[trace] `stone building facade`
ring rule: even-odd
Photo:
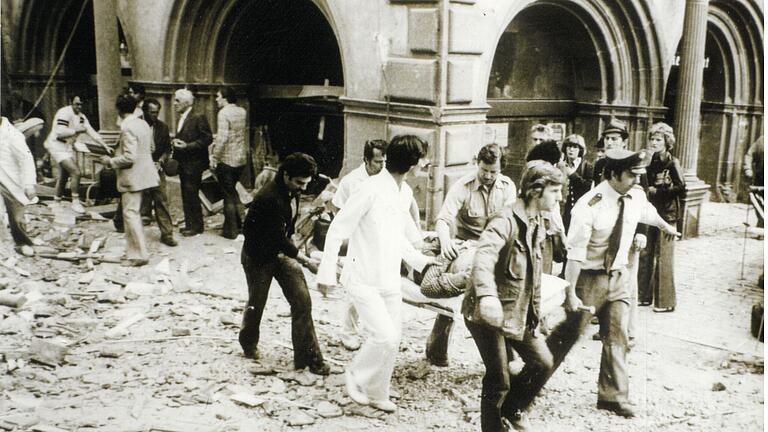
[[[566,133],[581,133],[591,145],[611,115],[626,120],[631,129],[630,148],[643,148],[648,127],[655,121],[686,124],[675,152],[681,156],[691,184],[693,218],[697,217],[695,201],[708,189],[713,199],[722,199],[722,190],[743,191],[740,161],[750,143],[763,134],[763,3],[756,0],[111,0],[2,0],[3,99],[14,89],[33,102],[51,81],[39,104],[49,120],[70,94],[81,93],[90,101],[86,108],[102,129],[114,129],[113,98],[128,81],[144,84],[148,95],[162,100],[166,122],[176,125],[170,107],[172,91],[185,85],[198,96],[198,102],[214,120],[216,86],[223,83],[236,85],[249,112],[252,140],[261,141],[266,130],[272,145],[285,150],[304,150],[316,155],[323,170],[332,175],[347,172],[361,162],[364,140],[406,133],[418,134],[430,142],[431,172],[412,181],[428,222],[433,220],[450,183],[467,171],[479,146],[492,141],[507,147],[510,174],[518,180],[532,123],[559,123]]]

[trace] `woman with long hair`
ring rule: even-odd
[[[664,123],[655,123],[649,130],[648,150],[654,152],[647,170],[647,193],[649,201],[655,206],[660,216],[669,223],[675,226],[682,215],[680,201],[684,191],[683,172],[679,161],[670,153],[676,142],[672,128]],[[669,312],[674,311],[676,304],[674,277],[674,240],[662,234],[658,228],[649,227],[647,235],[647,245],[645,251],[641,253],[638,277],[638,301],[640,305],[654,305],[653,312]]]

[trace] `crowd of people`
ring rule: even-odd
[[[334,214],[324,239],[317,277],[318,288],[324,293],[340,284],[347,294],[340,344],[357,354],[346,368],[346,390],[351,400],[389,413],[397,408],[390,398],[390,385],[401,337],[401,278],[406,273],[431,297],[464,296],[461,311],[486,369],[481,392],[481,422],[483,431],[528,430],[525,412],[591,321],[599,322],[602,345],[596,407],[626,417],[635,416],[629,400],[627,356],[632,344],[637,305],[652,305],[655,312],[673,312],[676,306],[673,263],[684,185],[680,163],[671,153],[676,141],[671,127],[661,122],[650,127],[643,151],[628,151],[629,132],[625,123],[612,118],[601,132],[592,157],[583,136],[573,133],[556,142],[549,125],[533,125],[524,171],[518,182],[503,174],[506,163],[505,147],[487,143],[478,150],[474,170],[451,184],[436,219],[434,241],[423,241],[418,206],[406,179],[429,166],[429,143],[411,134],[364,142],[362,164],[341,179],[329,205]],[[211,170],[221,187],[224,201],[223,238],[245,237],[240,258],[249,292],[239,338],[245,357],[258,358],[259,330],[272,279],[276,280],[291,308],[294,366],[323,376],[329,373],[313,324],[312,303],[302,266],[312,261],[292,240],[301,206],[300,197],[317,173],[317,164],[309,154],[295,153],[285,156],[277,169],[262,172],[244,218],[236,185],[251,156],[246,137],[246,111],[237,105],[234,89],[222,86],[217,92],[217,132],[215,138],[204,113],[194,108],[194,95],[186,88],[174,92],[173,109],[179,117],[174,132],[158,118],[162,107],[157,99],[146,98],[143,86],[134,83],[115,101],[120,132],[116,148],[108,146],[83,113],[79,95],[56,113],[45,146],[56,169],[54,205],[61,205],[68,181],[72,211],[83,212],[73,143],[87,136],[102,155],[96,159],[106,170],[114,170],[120,199],[113,224],[126,235],[125,265],[142,266],[150,261],[143,227],[154,213],[164,245],[177,246],[164,185],[165,177],[179,175],[184,216],[183,237],[201,234],[205,229],[199,194],[204,170]],[[14,125],[4,117],[0,126],[0,188],[18,253],[33,255],[34,241],[24,232],[23,207],[36,201],[36,172],[26,139],[41,133],[43,121],[35,117]],[[566,319],[542,333],[542,275],[555,273],[566,281],[565,300]],[[447,366],[452,319],[438,314],[426,346],[426,358],[436,366]],[[525,364],[516,372],[508,366],[515,357]]]

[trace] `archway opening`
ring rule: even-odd
[[[520,12],[506,28],[500,39],[495,52],[489,80],[487,99],[492,108],[488,115],[488,123],[508,123],[507,150],[508,165],[504,172],[517,182],[522,171],[525,156],[530,146],[530,127],[537,123],[551,124],[560,138],[566,133],[581,133],[590,142],[596,138],[589,127],[585,127],[584,116],[579,113],[579,103],[596,103],[605,102],[609,92],[603,77],[598,51],[589,30],[581,19],[570,10],[557,5],[546,3],[535,3]]]
[[[337,98],[343,94],[344,80],[340,50],[334,32],[326,18],[314,3],[309,0],[281,1],[279,6],[270,1],[241,2],[240,7],[233,8],[232,26],[217,42],[220,58],[214,63],[214,80],[246,84],[255,148],[259,152],[259,137],[267,137],[268,146],[262,146],[265,153],[274,152],[281,157],[296,151],[308,153],[317,159],[320,172],[335,178],[342,166],[344,151],[344,131],[342,107]]]

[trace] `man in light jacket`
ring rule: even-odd
[[[102,156],[100,162],[104,165],[117,169],[117,189],[122,195],[121,199],[126,238],[126,264],[132,266],[143,266],[149,262],[145,238],[140,213],[142,191],[159,186],[159,177],[151,156],[151,131],[149,126],[146,122],[135,115],[136,100],[126,95],[119,95],[115,104],[120,120],[121,133],[119,139],[119,143],[114,157]]]
[[[23,134],[13,126],[7,118],[2,117],[0,124],[0,194],[4,202],[9,219],[9,223],[12,237],[16,246],[16,251],[29,257],[35,253],[31,248],[33,242],[26,232],[23,224],[24,220],[24,206],[36,200],[35,186],[36,176],[34,161]]]

